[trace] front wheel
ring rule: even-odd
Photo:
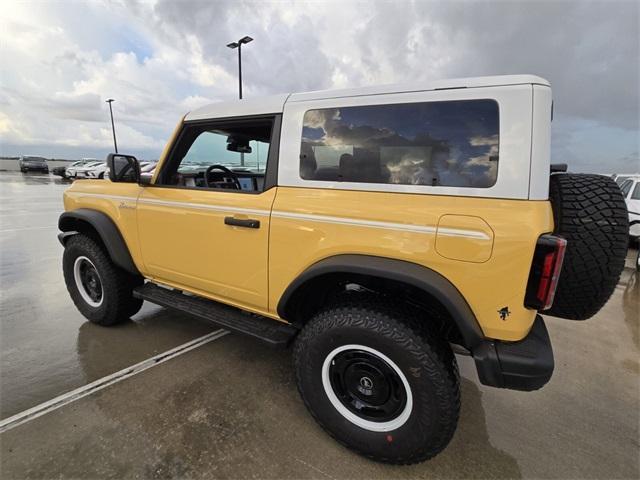
[[[91,322],[104,326],[109,326],[126,320],[131,316],[138,312],[142,305],[142,300],[133,297],[133,288],[142,283],[142,279],[129,274],[113,264],[110,258],[98,242],[87,236],[78,234],[71,237],[66,243],[63,258],[63,267],[65,282],[70,295],[78,310]]]
[[[393,305],[382,297],[367,295],[351,295],[342,301],[318,313],[304,328],[296,340],[294,359],[298,388],[307,408],[321,426],[340,443],[373,460],[398,464],[410,464],[432,458],[447,446],[456,429],[460,405],[459,378],[455,358],[448,343],[430,332],[428,326],[429,319],[418,311]]]

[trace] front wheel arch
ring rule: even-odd
[[[83,233],[100,241],[104,246],[112,260],[116,265],[129,273],[136,275],[141,275],[132,258],[128,248],[116,224],[104,213],[94,210],[81,208],[81,209],[65,212],[59,217],[58,225],[59,229],[63,233],[59,235],[59,240],[64,244],[67,238],[74,232]]]

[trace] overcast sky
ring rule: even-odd
[[[119,148],[143,158],[157,158],[179,118],[187,111],[213,101],[233,99],[237,94],[237,56],[224,45],[247,34],[256,39],[243,50],[243,78],[246,98],[277,93],[468,76],[533,73],[551,81],[555,104],[552,162],[568,162],[573,170],[598,172],[639,171],[639,115],[640,1],[575,2],[425,2],[305,2],[181,1],[52,1],[20,2],[15,0],[0,2],[1,53],[0,126],[1,155],[40,154],[49,157],[104,157],[113,147],[106,99],[113,97]]]

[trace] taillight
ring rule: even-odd
[[[542,235],[537,241],[525,296],[525,307],[532,308],[538,310],[547,310],[552,306],[566,249],[567,242],[565,239],[551,235]]]

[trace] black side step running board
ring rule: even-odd
[[[203,298],[182,293],[178,291],[160,287],[152,283],[148,282],[134,289],[133,293],[134,297],[138,298],[166,307],[181,311],[212,322],[228,330],[243,333],[260,339],[274,346],[286,346],[295,336],[298,330],[290,325],[262,316],[246,312],[224,304]]]

